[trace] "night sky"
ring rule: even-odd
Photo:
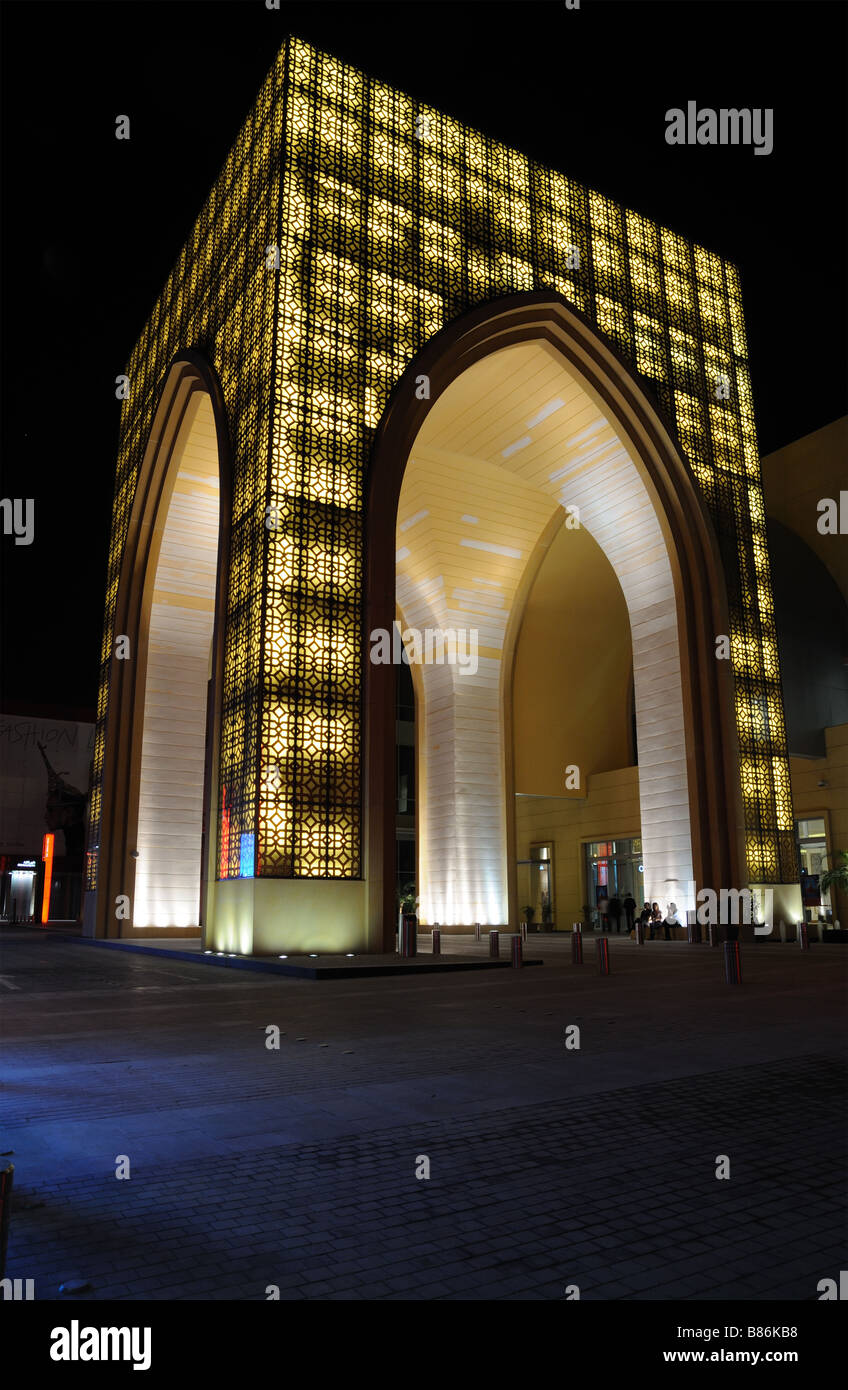
[[[583,3],[576,13],[561,3],[284,5],[269,12],[263,0],[234,3],[10,3],[3,8],[3,497],[35,498],[35,542],[25,547],[3,537],[3,700],[6,709],[90,710],[94,707],[119,409],[113,386],[282,40],[290,31],[728,257],[741,270],[761,451],[766,454],[846,413],[846,7],[839,3]],[[692,101],[707,107],[773,107],[774,152],[762,157],[745,147],[669,147],[665,142],[665,110]],[[115,140],[115,117],[130,115],[131,140]]]

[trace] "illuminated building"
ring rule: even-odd
[[[283,47],[128,362],[111,540],[90,833],[87,926],[101,935],[203,926],[214,949],[258,952],[392,949],[396,922],[394,669],[368,662],[369,634],[401,618],[419,628],[474,623],[480,630],[480,672],[464,682],[453,667],[417,667],[420,915],[445,926],[517,922],[515,775],[512,751],[512,663],[530,583],[569,515],[599,545],[621,588],[632,636],[641,843],[647,892],[688,906],[687,885],[772,884],[794,914],[797,864],[762,492],[738,273],[720,257],[292,38]]]

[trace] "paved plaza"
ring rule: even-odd
[[[542,967],[313,981],[101,947],[7,927],[0,936],[3,1090],[0,1149],[14,1151],[15,1193],[6,1275],[35,1281],[36,1299],[56,1299],[67,1280],[91,1285],[73,1300],[263,1300],[274,1285],[281,1299],[562,1299],[575,1284],[583,1300],[816,1300],[818,1281],[845,1269],[844,946],[743,945],[743,984],[727,986],[720,951],[686,944],[611,940],[612,974],[600,977],[589,941],[583,967],[572,966],[567,940],[533,940],[528,949]],[[445,952],[472,956],[488,949],[467,939],[442,941]],[[565,1028],[577,1024],[580,1048],[565,1047]],[[718,1155],[729,1158],[730,1178],[716,1179]],[[265,1047],[271,1025],[280,1028],[279,1049]],[[129,1161],[130,1178],[115,1177],[122,1155]]]

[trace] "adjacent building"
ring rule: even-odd
[[[81,915],[87,801],[94,739],[93,711],[17,709],[0,712],[0,920],[21,922],[62,921],[75,923]]]

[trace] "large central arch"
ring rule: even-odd
[[[598,429],[593,450],[576,448],[536,492],[548,498],[549,512],[540,505],[534,546],[537,554],[560,506],[578,505],[582,522],[603,547],[623,588],[631,620],[639,732],[643,851],[652,869],[649,891],[667,897],[669,881],[681,907],[687,883],[745,885],[745,876],[731,677],[726,665],[715,660],[715,635],[728,629],[724,581],[713,530],[688,467],[668,428],[638,382],[600,337],[565,303],[546,294],[512,296],[481,307],[438,334],[412,363],[393,396],[377,437],[368,481],[366,634],[390,627],[395,615],[396,527],[401,489],[413,449],[426,461],[427,419],[463,375],[488,358],[523,344],[541,348],[567,374],[583,406],[591,405]],[[505,632],[499,673],[471,682],[443,667],[419,668],[419,689],[466,705],[470,718],[453,723],[477,730],[455,743],[447,773],[443,748],[439,778],[451,808],[438,843],[432,842],[432,817],[421,916],[453,927],[490,919],[516,922],[508,866],[514,861],[510,787],[505,689],[521,606],[534,567],[532,561],[516,565]],[[369,915],[387,925],[394,920],[393,725],[394,669],[367,663],[366,695]],[[448,609],[413,582],[406,585],[403,618],[411,624],[453,626]],[[486,786],[477,785],[474,813],[464,812],[460,781],[470,752],[487,767]],[[467,877],[470,863],[498,865],[494,894]],[[423,747],[424,801],[431,803],[436,774],[427,770],[426,732]],[[522,483],[520,453],[504,464],[510,488]],[[456,890],[462,876],[474,885],[464,895]]]

